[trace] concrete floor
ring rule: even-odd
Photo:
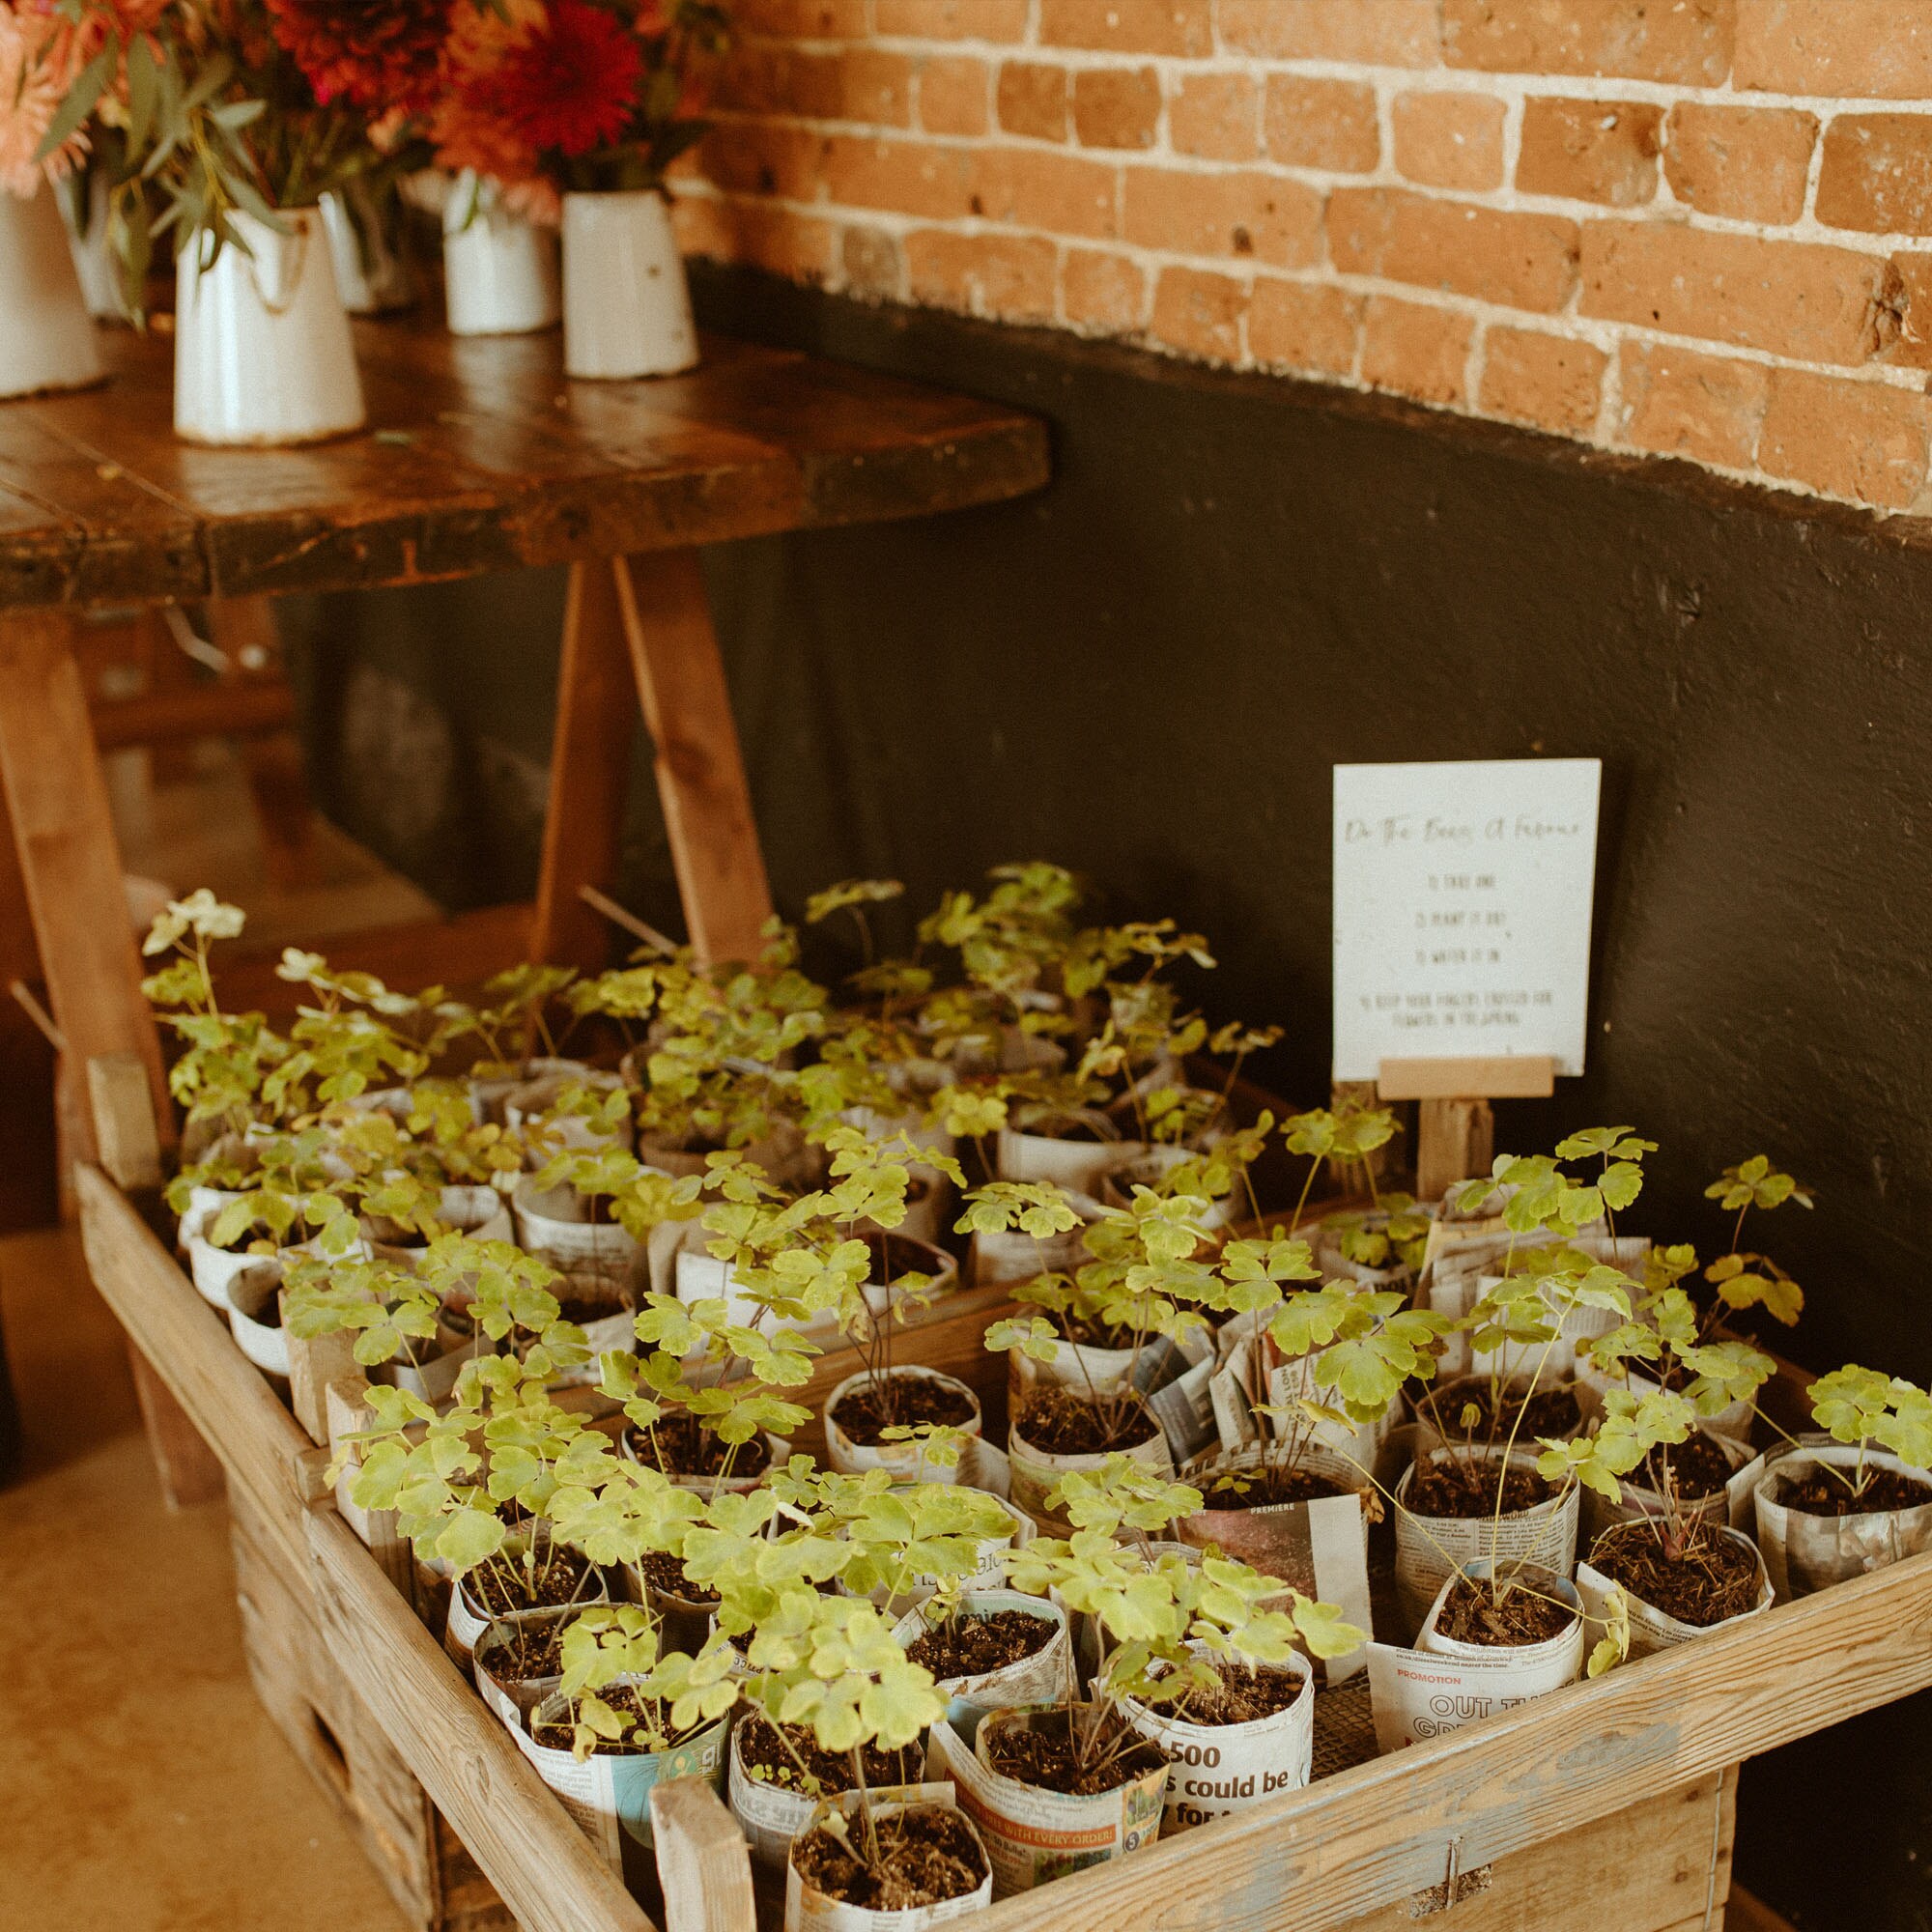
[[[225,1511],[218,1503],[177,1514],[164,1507],[145,1445],[119,1329],[88,1281],[76,1233],[48,1231],[0,1239],[0,1308],[28,1438],[24,1472],[0,1499],[0,1929],[94,1932],[401,1932],[405,1922],[337,1814],[258,1706],[243,1666]],[[270,884],[250,799],[232,750],[210,742],[177,780],[152,784],[144,752],[115,753],[107,771],[126,863],[185,892],[204,883],[248,909],[250,941],[261,947],[423,915],[430,902],[327,824],[319,824],[309,879],[292,889]]]
[[[22,1478],[0,1495],[0,1630],[7,1634],[0,1706],[0,1928],[60,1927],[70,1932],[400,1932],[405,1922],[333,1808],[258,1707],[243,1667],[224,1510],[218,1503],[177,1514],[163,1506],[142,1435],[118,1327],[87,1279],[76,1235],[63,1231],[0,1239],[0,1302],[28,1437]]]

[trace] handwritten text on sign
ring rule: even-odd
[[[1559,1073],[1581,1074],[1584,1063],[1589,949],[1601,761],[1565,759],[1336,766],[1334,774],[1334,1078],[1374,1080],[1383,1059],[1548,1054]]]

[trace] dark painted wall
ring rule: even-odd
[[[699,298],[715,323],[1038,409],[1055,424],[1056,483],[1033,500],[928,523],[746,544],[714,554],[712,582],[777,892],[788,910],[815,884],[856,873],[902,876],[920,904],[1006,857],[1047,855],[1091,872],[1122,914],[1172,914],[1212,935],[1223,964],[1204,992],[1215,1011],[1286,1023],[1290,1037],[1264,1075],[1293,1097],[1326,1089],[1330,765],[1337,761],[1597,754],[1606,766],[1591,1070],[1548,1106],[1503,1110],[1502,1144],[1530,1150],[1563,1125],[1629,1121],[1662,1144],[1645,1225],[1676,1238],[1714,1239],[1700,1186],[1724,1161],[1763,1149],[1821,1190],[1815,1216],[1768,1231],[1812,1297],[1794,1353],[1817,1367],[1859,1356],[1923,1380],[1932,1369],[1932,1103],[1923,1021],[1932,927],[1932,808],[1924,771],[1932,706],[1932,559],[1837,511],[1812,515],[1662,466],[1637,470],[1557,444],[1275,382],[1196,371],[1054,338],[832,301],[744,276],[711,274]],[[536,579],[328,603],[313,613],[314,735],[330,809],[454,904],[526,894],[534,872],[561,584]],[[1923,1699],[1780,1754],[1746,1774],[1740,1875],[1806,1929],[1932,1931]],[[639,770],[627,863],[630,901],[661,923],[677,919],[661,825]],[[1843,1858],[1841,1799],[1856,1793],[1858,1861]]]

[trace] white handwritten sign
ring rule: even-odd
[[[1592,758],[1336,766],[1334,773],[1333,1001],[1335,1079],[1371,1081],[1384,1059],[1548,1054],[1560,1074],[1581,1074],[1584,1065],[1589,949],[1601,764]]]

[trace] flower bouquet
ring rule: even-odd
[[[703,132],[699,111],[707,70],[727,43],[724,11],[709,0],[459,0],[452,14],[438,98],[427,130],[438,163],[464,181],[445,232],[464,233],[479,212],[474,183],[487,183],[492,206],[562,229],[566,371],[573,376],[619,378],[671,373],[696,363],[696,336],[665,193],[665,172]]]

